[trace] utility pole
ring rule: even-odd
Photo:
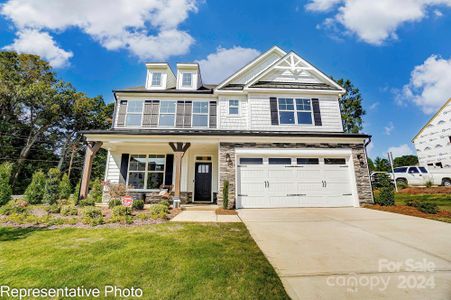
[[[387,155],[388,153],[388,159],[390,163],[391,168],[392,176],[394,183],[396,192],[398,192],[398,189],[396,180],[394,172],[393,159],[393,157],[392,152],[388,152]]]

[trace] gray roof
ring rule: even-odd
[[[213,84],[204,84],[196,90],[178,90],[174,87],[175,88],[165,89],[147,89],[143,86],[132,87],[113,90],[113,93],[123,92],[124,93],[132,92],[143,93],[167,93],[188,94],[212,94],[214,89],[217,86]]]
[[[229,130],[207,129],[162,129],[158,128],[146,129],[125,129],[93,130],[83,131],[82,134],[96,134],[119,135],[164,135],[209,136],[280,136],[303,137],[332,137],[355,138],[367,138],[371,136],[361,133],[356,134],[352,133],[334,132],[316,132],[294,131],[276,131],[254,130]]]
[[[259,81],[250,86],[252,88],[264,88],[287,89],[307,89],[312,90],[310,89],[317,90],[339,90],[339,89],[333,86],[323,83],[308,83],[290,82],[286,82],[266,81]]]
[[[221,88],[221,90],[243,90],[244,86],[244,84],[229,84]]]

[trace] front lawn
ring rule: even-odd
[[[125,228],[70,228],[50,230],[49,229],[0,227],[0,284],[18,287],[98,287],[102,292],[105,285],[115,285],[121,287],[140,287],[144,292],[142,299],[288,299],[281,282],[274,270],[251,237],[243,224],[203,224],[166,223]]]
[[[412,194],[396,193],[395,196],[395,204],[398,205],[405,205],[407,201],[412,200],[416,200],[424,202],[431,202],[435,203],[439,206],[440,210],[445,210],[451,212],[451,194]]]

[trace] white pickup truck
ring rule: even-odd
[[[451,168],[429,168],[421,166],[403,166],[401,167],[394,168],[394,178],[391,176],[397,183],[409,185],[414,186],[423,186],[430,182],[434,185],[451,186]]]

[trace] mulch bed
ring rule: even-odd
[[[222,208],[217,208],[215,211],[217,216],[218,215],[237,215],[237,212],[234,210],[229,210]]]
[[[437,186],[439,187],[410,187],[403,189],[399,190],[400,195],[401,194],[411,194],[415,195],[420,194],[450,194],[451,196],[451,187]]]
[[[390,206],[370,205],[365,205],[364,207],[366,208],[378,210],[391,212],[418,217],[432,219],[438,219],[443,220],[448,219],[447,223],[448,222],[451,222],[451,212],[443,210],[440,211],[436,214],[429,214],[419,211],[417,208],[409,206],[403,205]]]

